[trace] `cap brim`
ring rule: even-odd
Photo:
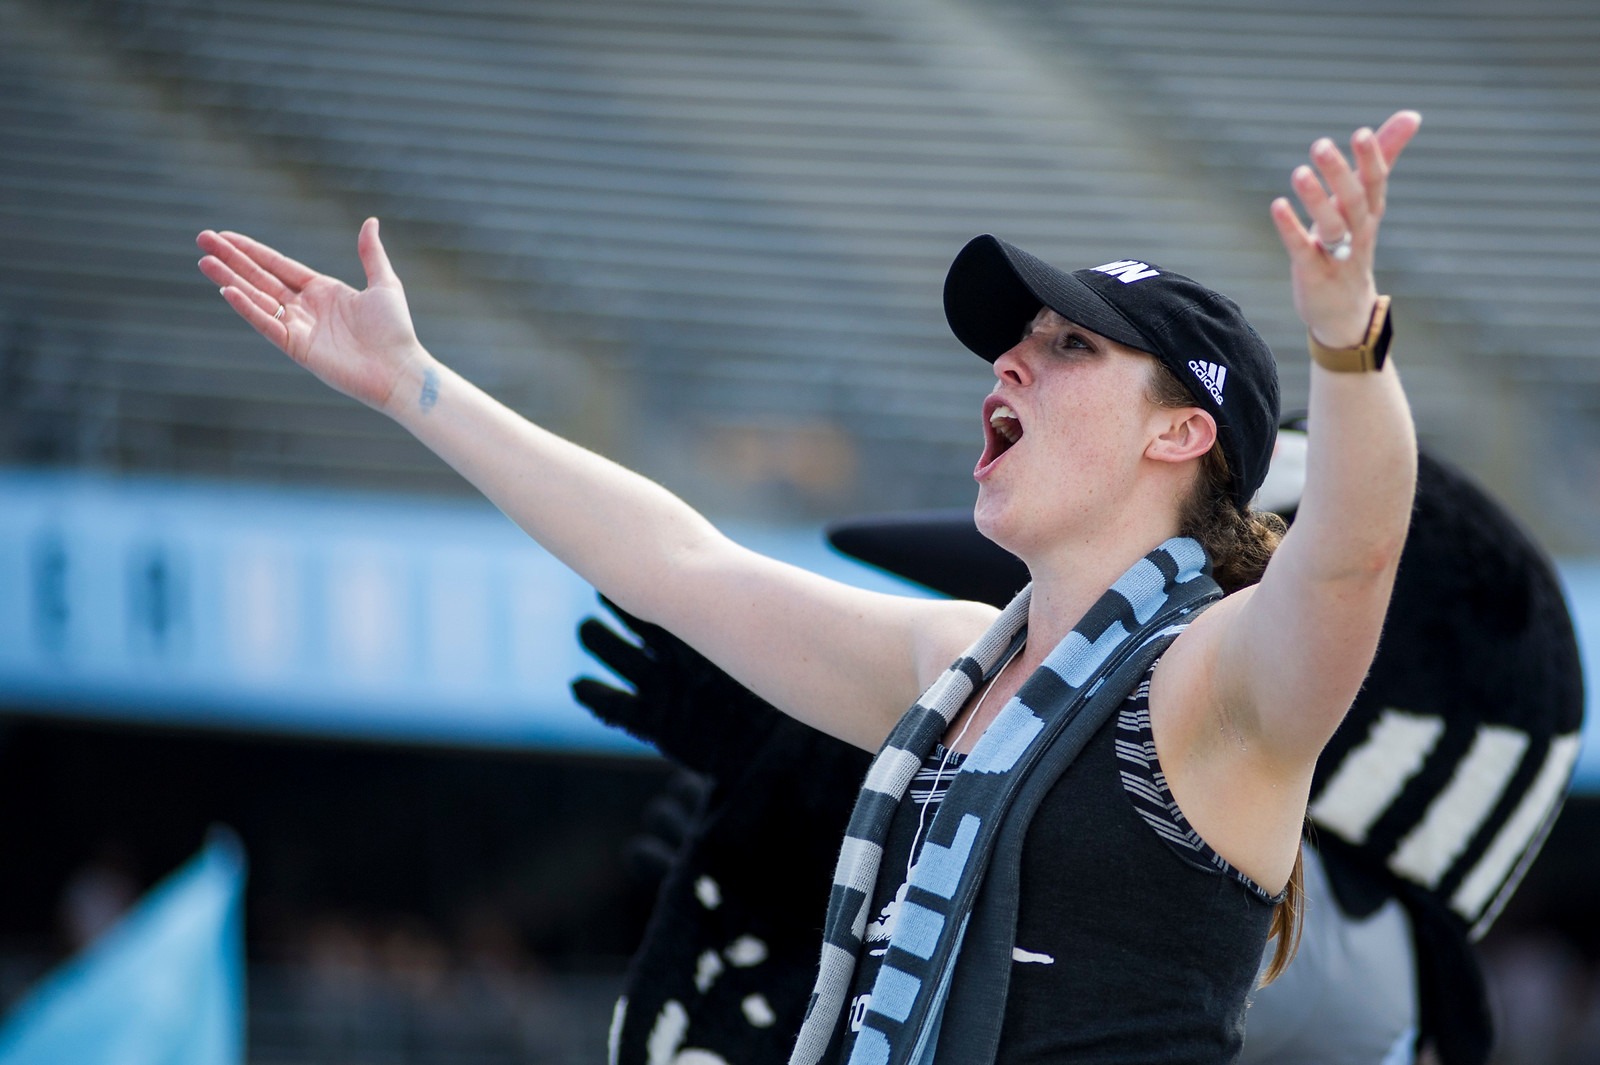
[[[943,298],[948,324],[959,341],[979,356],[991,362],[1018,343],[1026,327],[1042,307],[1048,307],[1072,321],[1110,339],[1146,352],[1153,350],[1153,343],[1083,281],[987,233],[974,238],[958,253],[947,273]]]

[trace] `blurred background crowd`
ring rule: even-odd
[[[0,1009],[194,852],[213,823],[234,829],[250,862],[245,905],[250,1062],[265,1065],[600,1061],[612,999],[648,916],[654,880],[635,858],[668,770],[648,752],[590,723],[565,686],[586,665],[571,630],[594,603],[399,429],[330,393],[240,327],[195,271],[194,233],[206,226],[244,231],[355,282],[355,228],[376,213],[429,348],[523,413],[662,481],[705,511],[800,562],[838,569],[816,530],[840,516],[968,504],[987,367],[961,352],[942,321],[938,289],[951,255],[975,232],[995,232],[1067,265],[1138,257],[1198,276],[1237,299],[1280,355],[1287,409],[1304,400],[1304,348],[1266,208],[1309,141],[1414,106],[1426,121],[1395,180],[1378,267],[1399,321],[1396,345],[1425,444],[1484,483],[1558,560],[1588,654],[1600,629],[1600,15],[1583,0],[1363,0],[1339,6],[1271,0],[682,0],[0,0],[0,811]],[[1588,744],[1571,800],[1519,894],[1483,946],[1507,1065],[1600,1062],[1600,753]]]

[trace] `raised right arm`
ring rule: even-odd
[[[545,548],[626,610],[669,629],[784,712],[859,746],[875,749],[899,715],[919,695],[930,670],[942,669],[979,630],[989,608],[866,592],[753,552],[724,537],[710,522],[660,485],[534,425],[434,361],[413,362],[389,402],[388,413],[472,483]],[[939,640],[940,629],[965,617],[975,618],[961,633]]]
[[[415,337],[402,288],[382,248],[376,220],[367,220],[358,243],[369,286],[360,292],[236,233],[201,233],[202,268],[233,308],[263,336],[332,387],[388,414],[452,466],[545,548],[629,612],[671,630],[768,701],[801,720],[862,747],[875,748],[902,711],[994,614],[988,606],[869,593],[757,554],[729,540],[693,509],[659,485],[529,422],[435,360]]]

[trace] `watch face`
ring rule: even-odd
[[[1377,337],[1369,339],[1371,347],[1371,365],[1374,370],[1380,370],[1384,365],[1392,338],[1393,328],[1392,310],[1388,298],[1381,298],[1376,312],[1383,318],[1377,329]]]

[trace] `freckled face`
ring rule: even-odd
[[[980,489],[975,515],[980,530],[1019,555],[1083,527],[1084,522],[1105,522],[1127,495],[1160,411],[1147,396],[1155,363],[1151,356],[1102,337],[1045,308],[1030,324],[1018,344],[995,360],[996,386],[983,404],[985,447],[974,473]]]

